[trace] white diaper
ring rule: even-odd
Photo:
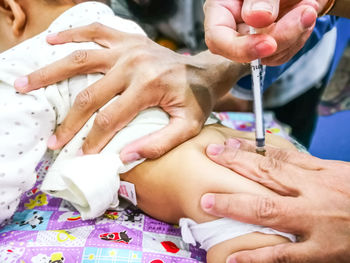
[[[244,223],[227,218],[223,218],[205,223],[199,224],[192,220],[187,218],[181,218],[179,224],[181,228],[181,232],[184,242],[194,245],[198,242],[201,244],[201,248],[205,249],[207,251],[213,246],[224,241],[240,236],[250,233],[257,232],[268,234],[280,235],[289,239],[293,242],[296,242],[296,238],[294,235],[285,233],[269,228],[261,226],[250,224]]]

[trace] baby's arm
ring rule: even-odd
[[[202,132],[196,137],[179,146],[164,156],[157,160],[151,161],[147,161],[132,170],[126,174],[121,174],[121,179],[134,183],[136,186],[137,198],[139,207],[147,213],[154,217],[167,222],[178,223],[179,219],[183,217],[187,217],[192,219],[198,223],[202,223],[214,220],[215,218],[203,212],[200,206],[200,198],[204,193],[211,192],[223,193],[242,192],[273,195],[274,193],[266,188],[239,175],[224,167],[218,165],[207,158],[205,154],[205,147],[210,143],[223,143],[227,138],[234,137],[253,138],[253,134],[237,131],[217,125],[212,125],[204,128]],[[253,233],[230,240],[221,243],[211,248],[208,254],[208,262],[225,262],[224,258],[235,251],[246,249],[250,249],[283,242],[287,240],[279,236]],[[267,139],[270,144],[284,148],[292,148],[293,146],[288,142],[279,137],[274,136]]]

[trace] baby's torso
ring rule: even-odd
[[[116,17],[108,6],[95,2],[87,2],[69,9],[53,22],[46,31],[0,54],[0,181],[1,189],[7,189],[0,192],[5,194],[8,202],[0,202],[1,212],[3,205],[14,204],[18,201],[20,195],[32,187],[36,179],[35,168],[47,149],[46,142],[53,133],[58,124],[62,122],[72,105],[78,93],[102,77],[101,73],[76,76],[64,81],[24,94],[19,94],[13,87],[13,83],[17,79],[69,55],[76,50],[87,49],[100,49],[101,47],[94,43],[72,43],[51,46],[46,41],[46,36],[51,33],[59,32],[74,27],[87,25],[94,22],[98,22],[122,31],[143,34],[143,30],[133,22]],[[0,217],[0,222],[12,214],[14,205],[12,205],[7,214],[3,213]]]

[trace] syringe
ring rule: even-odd
[[[256,145],[256,151],[258,154],[265,155],[265,134],[263,114],[262,95],[263,72],[263,68],[261,64],[260,59],[256,59],[251,62],[252,79],[253,85],[254,112],[255,116],[255,123]],[[250,34],[256,34],[255,28],[250,27]]]

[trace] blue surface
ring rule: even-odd
[[[339,112],[330,116],[320,116],[315,131],[309,150],[311,154],[320,158],[327,159],[341,160],[346,161],[350,161],[350,111],[342,111],[344,112]]]

